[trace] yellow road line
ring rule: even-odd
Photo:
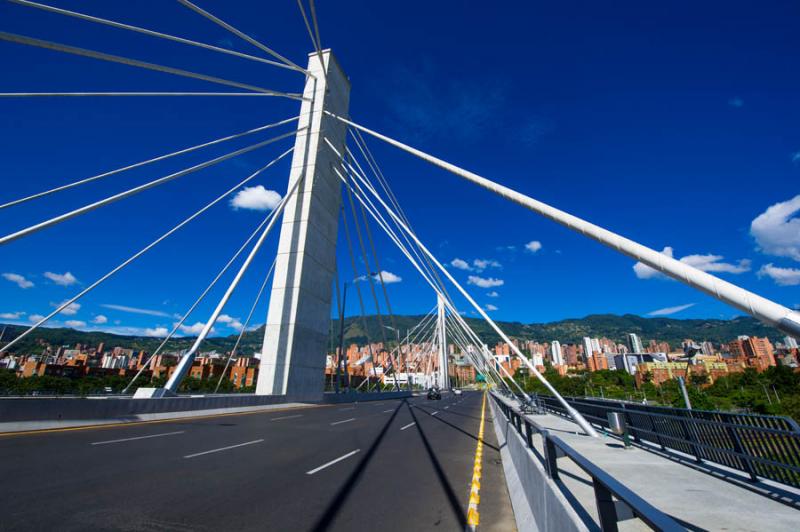
[[[47,429],[39,429],[24,431],[4,432],[0,432],[0,438],[8,437],[34,435],[51,433],[114,428],[125,426],[133,426],[174,422],[186,420],[188,421],[213,418],[245,415],[275,413],[310,408],[328,407],[333,405],[308,405],[310,406],[291,407],[276,409],[267,409],[261,410],[229,413],[211,414],[199,416],[188,416],[154,420],[123,422],[93,425],[86,425],[71,427]]]
[[[481,417],[478,436],[478,442],[476,448],[473,469],[473,473],[470,492],[467,520],[468,530],[475,531],[479,523],[479,516],[478,507],[480,500],[480,484],[482,464],[483,444],[485,421],[486,391],[484,391],[482,403]]]

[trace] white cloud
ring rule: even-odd
[[[491,304],[487,304],[485,307],[485,310],[490,311],[494,311],[498,310],[498,306],[497,308],[496,306]]]
[[[145,328],[143,332],[143,336],[156,337],[165,337],[170,333],[166,327],[156,327],[154,328]]]
[[[197,322],[192,325],[188,325],[184,324],[180,325],[179,330],[185,334],[194,335],[198,335],[202,331],[206,324],[202,322]]]
[[[148,315],[162,317],[171,317],[168,313],[160,311],[126,306],[122,305],[110,304],[102,304],[99,306],[106,308],[120,311],[130,313]]]
[[[771,278],[777,284],[781,286],[793,286],[800,285],[800,269],[794,268],[784,268],[775,266],[771,263],[761,267],[757,274],[760,277],[766,276]]]
[[[747,259],[742,259],[735,263],[730,263],[720,262],[725,257],[718,255],[707,254],[705,255],[689,255],[680,259],[681,262],[695,267],[706,272],[723,272],[727,273],[738,274],[750,271],[751,267],[751,261]]]
[[[64,322],[67,327],[76,328],[83,327],[87,326],[85,321],[77,320],[68,320]]]
[[[502,265],[497,260],[491,259],[474,259],[471,264],[465,260],[459,258],[455,258],[450,263],[451,266],[458,269],[466,271],[474,271],[479,273],[490,268],[502,268]]]
[[[71,316],[75,315],[81,309],[81,304],[73,302],[68,305],[58,313],[64,315]],[[57,304],[55,303],[51,303],[51,306],[55,307],[59,307],[64,303]]]
[[[11,282],[15,283],[19,288],[26,289],[34,286],[34,283],[30,281],[23,276],[19,274],[13,273],[3,273],[2,277]]]
[[[19,312],[10,312],[0,313],[0,319],[4,319],[15,320],[19,319],[26,314],[24,313],[26,312],[17,311]]]
[[[226,314],[222,314],[218,317],[217,322],[227,325],[235,330],[239,331],[243,328],[243,324],[238,318],[234,318]]]
[[[391,272],[383,270],[379,274],[384,284],[389,284],[398,283],[402,281],[401,277]],[[374,276],[378,281],[378,275]]]
[[[723,256],[710,254],[695,254],[693,255],[688,255],[678,260],[683,263],[692,266],[702,271],[709,272],[720,272],[738,274],[750,271],[751,267],[751,261],[747,259],[742,259],[734,263],[730,263],[722,262]],[[637,277],[641,279],[649,279],[653,278],[664,279],[668,279],[668,277],[660,272],[640,262],[634,264],[633,269]],[[661,253],[669,257],[673,258],[673,248],[667,245]]]
[[[472,270],[468,262],[464,260],[459,258],[454,258],[449,264],[455,268],[462,270],[468,271]]]
[[[98,315],[93,318],[92,323],[97,324],[105,324],[108,322],[108,318],[104,315]]]
[[[267,211],[275,209],[281,199],[281,195],[275,191],[265,189],[262,185],[252,187],[246,187],[239,191],[230,201],[230,205],[235,209],[246,209],[260,211]]]
[[[504,285],[504,280],[500,279],[492,278],[485,278],[478,276],[472,275],[468,277],[468,284],[475,285],[481,288],[491,288],[500,286]]]
[[[379,274],[375,274],[371,275],[372,279],[379,282],[381,278],[384,284],[389,284],[398,283],[402,281],[401,277],[391,272],[383,270]],[[366,281],[368,276],[361,276],[357,278],[356,277],[356,281]]]
[[[76,277],[70,272],[66,272],[63,274],[59,274],[51,272],[45,272],[43,276],[52,281],[58,285],[67,287],[77,283],[78,281]]]
[[[489,296],[487,297],[495,298],[499,297],[499,293],[495,291],[491,291],[485,295]]]
[[[800,210],[800,194],[786,201],[777,203],[767,208],[765,212],[756,217],[752,222],[750,231],[756,242],[760,251],[766,254],[783,257],[788,257],[800,262],[800,217],[795,216]]]
[[[540,241],[534,240],[529,242],[525,245],[525,249],[531,253],[535,253],[541,249],[542,249],[542,245]]]
[[[488,268],[501,268],[502,266],[498,261],[491,259],[473,259],[473,266],[475,267],[476,271],[480,272]]]
[[[39,322],[41,320],[45,318],[45,316],[38,314],[32,314],[28,316],[28,320],[33,323]]]
[[[649,316],[662,316],[671,315],[680,312],[689,308],[695,305],[695,303],[690,303],[688,304],[680,305],[678,306],[668,307],[652,311],[646,314]]]
[[[791,161],[794,163],[800,163],[800,151],[795,151],[797,152],[792,153],[791,157]]]

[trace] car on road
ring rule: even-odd
[[[458,389],[454,389],[453,391],[454,395],[460,395],[462,394],[462,390]]]
[[[439,400],[441,399],[441,395],[440,391],[436,388],[430,388],[427,393],[427,399],[430,400]]]

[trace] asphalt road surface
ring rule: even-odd
[[[258,413],[0,437],[0,530],[84,531],[89,530],[153,531],[270,530],[464,530],[481,414],[482,392],[467,392],[460,396],[445,394],[440,402],[421,398],[290,409]],[[479,530],[516,530],[487,401],[479,514]]]

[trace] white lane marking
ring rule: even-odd
[[[360,452],[360,448],[350,452],[342,456],[331,461],[316,468],[306,472],[306,475],[312,475],[328,467],[348,458]]]
[[[400,429],[401,431],[406,429],[410,427],[415,425],[416,423],[415,421],[404,426]]]
[[[348,419],[336,422],[330,423],[331,427],[332,426],[353,421],[356,419],[354,418],[350,418]]]
[[[296,415],[292,415],[274,418],[270,419],[270,421],[275,421],[289,419],[301,417],[303,416],[302,414],[298,414]]]
[[[444,408],[445,410],[450,408],[448,407],[450,406],[445,406]]]
[[[387,413],[392,412],[395,410],[393,409],[387,409],[389,410],[385,410],[381,413]]]
[[[436,411],[432,413],[431,412],[431,416],[436,416],[439,412],[440,411]]]
[[[177,432],[162,433],[151,435],[135,437],[113,440],[104,441],[96,442],[91,443],[90,445],[102,445],[116,443],[138,440],[154,438],[173,435],[182,434],[186,431],[175,431]]]
[[[243,443],[216,449],[205,451],[184,456],[183,458],[187,459],[208,454],[219,452],[236,448],[250,445],[260,443],[264,441],[264,439],[260,439],[252,441]]]
[[[381,406],[385,403],[374,403],[375,406]]]
[[[354,407],[348,407],[347,408],[343,408],[337,409],[340,411],[353,410],[356,408]]]

